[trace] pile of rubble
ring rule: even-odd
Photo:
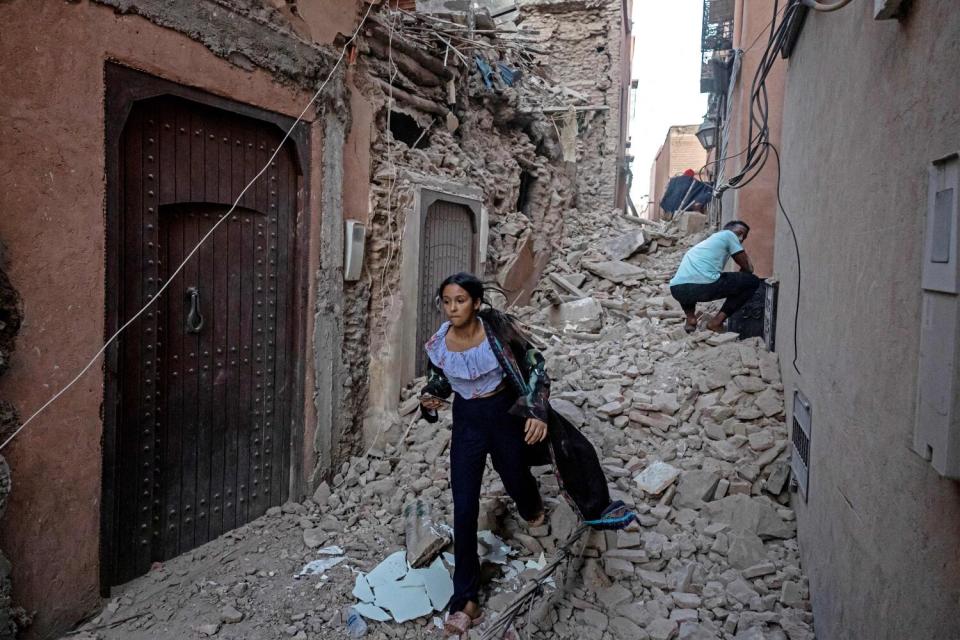
[[[598,449],[614,497],[634,506],[640,521],[620,532],[593,532],[581,540],[578,556],[514,623],[514,632],[522,638],[809,640],[813,637],[807,580],[801,571],[793,512],[789,506],[788,442],[778,361],[758,341],[702,331],[688,336],[666,284],[685,248],[703,236],[682,234],[678,222],[666,228],[609,216],[578,220],[533,298],[544,307],[520,309],[520,315],[544,350],[552,380],[552,406],[582,428]],[[427,596],[438,591],[453,558],[444,552],[453,518],[448,477],[449,411],[435,426],[418,419],[416,387],[411,387],[398,410],[407,422],[384,448],[346,462],[302,504],[289,503],[203,547],[167,563],[126,586],[79,636],[88,639],[215,636],[219,638],[329,638],[344,633],[346,607],[375,601],[369,582],[382,585],[385,559],[400,580],[412,564],[427,563],[440,581],[428,587],[420,617],[399,623],[400,610],[370,614],[368,638],[436,638],[441,615]],[[493,469],[486,473],[481,512],[485,581],[483,606],[492,614],[504,610],[577,526],[575,514],[558,495],[557,481],[548,467],[534,469],[551,511],[548,524],[531,530],[523,526]]]

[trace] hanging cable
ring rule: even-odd
[[[265,173],[295,129],[323,91],[341,64],[349,47],[359,34],[374,6],[371,2],[356,29],[345,43],[339,56],[325,79],[277,145],[273,153],[261,169],[243,188],[228,211],[222,216],[198,242],[152,297],[109,338],[82,369],[70,381],[51,397],[31,415],[5,440],[0,445],[0,452],[6,447],[35,419],[76,383],[96,362],[122,333],[155,303],[201,247],[213,234],[220,225],[229,219],[243,197],[253,184]]]
[[[801,0],[802,5],[814,10],[822,12],[832,12],[841,9],[851,3],[853,0],[840,0],[832,4],[825,3],[814,0]]]

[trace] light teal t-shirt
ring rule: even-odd
[[[742,245],[734,232],[729,230],[723,230],[713,234],[688,250],[682,260],[677,272],[670,282],[670,286],[685,284],[707,284],[715,282],[719,277],[727,261],[732,255],[743,251]]]

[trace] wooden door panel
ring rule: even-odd
[[[112,584],[122,582],[148,570],[151,562],[176,556],[258,516],[287,498],[291,459],[289,453],[294,381],[289,364],[295,318],[294,287],[297,206],[300,175],[292,150],[283,150],[241,201],[241,207],[208,238],[155,305],[125,332],[118,344],[116,449],[113,558]],[[282,135],[273,125],[166,96],[135,104],[120,140],[119,285],[112,301],[120,318],[131,317],[227,211],[236,196],[267,161]],[[187,323],[194,305],[204,322]]]

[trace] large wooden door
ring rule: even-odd
[[[121,336],[107,383],[113,385],[114,442],[106,469],[113,473],[103,508],[112,510],[112,528],[105,564],[113,585],[148,571],[151,563],[178,555],[258,516],[288,498],[293,387],[291,356],[296,319],[294,311],[296,228],[300,174],[293,151],[285,147],[243,198],[232,216],[209,237],[156,303]],[[124,321],[140,309],[226,211],[245,185],[264,165],[283,135],[277,126],[168,95],[135,103],[119,140],[117,277],[108,294],[108,316]]]
[[[421,240],[419,287],[420,296],[418,308],[417,333],[417,361],[416,376],[426,374],[427,358],[421,347],[437,329],[444,318],[436,302],[437,288],[446,277],[458,272],[474,272],[476,268],[476,247],[474,219],[471,210],[463,204],[437,199],[427,207]]]

